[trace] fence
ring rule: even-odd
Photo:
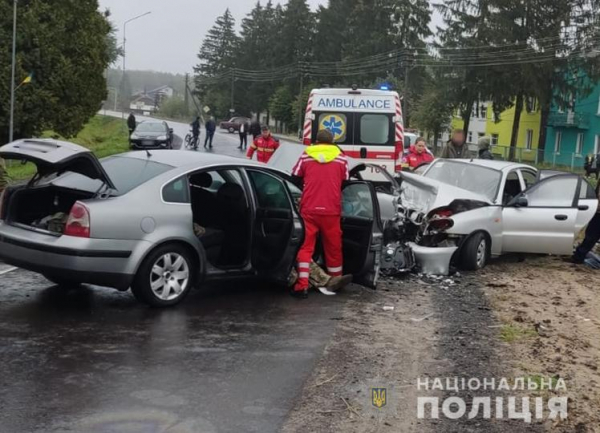
[[[586,155],[580,154],[573,152],[554,152],[553,149],[528,149],[520,147],[514,148],[512,158],[510,146],[492,146],[490,149],[496,160],[510,161],[534,165],[542,168],[551,169],[567,170],[575,172],[583,172]],[[468,144],[469,152],[468,157],[477,158],[478,154],[478,146],[473,144]],[[436,156],[440,155],[444,143],[440,140],[437,147]]]

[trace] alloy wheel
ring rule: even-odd
[[[160,299],[166,301],[170,301],[179,297],[187,288],[190,282],[190,273],[188,264],[185,258],[181,255],[177,253],[167,253],[158,258],[152,268],[150,276],[150,284],[153,294]]]

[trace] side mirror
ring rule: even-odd
[[[524,196],[519,196],[512,202],[513,206],[518,208],[523,207],[527,207],[528,205],[528,201],[526,197]]]

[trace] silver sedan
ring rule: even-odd
[[[30,139],[13,142],[0,148],[0,157],[34,163],[38,172],[28,183],[7,188],[0,198],[0,257],[8,263],[42,274],[51,281],[63,285],[89,283],[125,290],[129,288],[138,299],[153,306],[168,306],[180,302],[193,286],[211,280],[255,277],[280,283],[286,283],[303,238],[303,224],[296,206],[301,191],[283,170],[250,161],[204,153],[161,150],[120,154],[99,161],[89,150],[71,143],[53,140]],[[355,275],[355,282],[370,286],[376,286],[383,227],[377,195],[372,184],[355,180],[344,187],[344,212],[343,219],[345,272]]]

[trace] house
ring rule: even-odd
[[[545,160],[549,163],[573,168],[583,167],[586,155],[596,155],[600,150],[600,81],[595,86],[590,94],[586,97],[572,98],[569,108],[563,109],[556,105],[552,106],[548,121],[545,151]]]
[[[475,152],[478,139],[484,136],[491,137],[492,151],[497,159],[508,159],[510,155],[510,144],[514,122],[515,110],[514,106],[496,115],[491,102],[477,103],[473,108],[466,141]],[[535,100],[529,99],[524,105],[520,120],[518,136],[513,160],[535,162],[539,157],[537,153],[541,120],[541,114]],[[455,112],[451,124],[452,129],[463,129],[464,123],[459,112]],[[444,134],[443,140],[450,139],[449,134]]]
[[[130,104],[130,110],[143,113],[150,113],[156,111],[162,100],[172,97],[174,94],[174,88],[165,85],[149,91],[143,90],[132,95],[132,100]]]

